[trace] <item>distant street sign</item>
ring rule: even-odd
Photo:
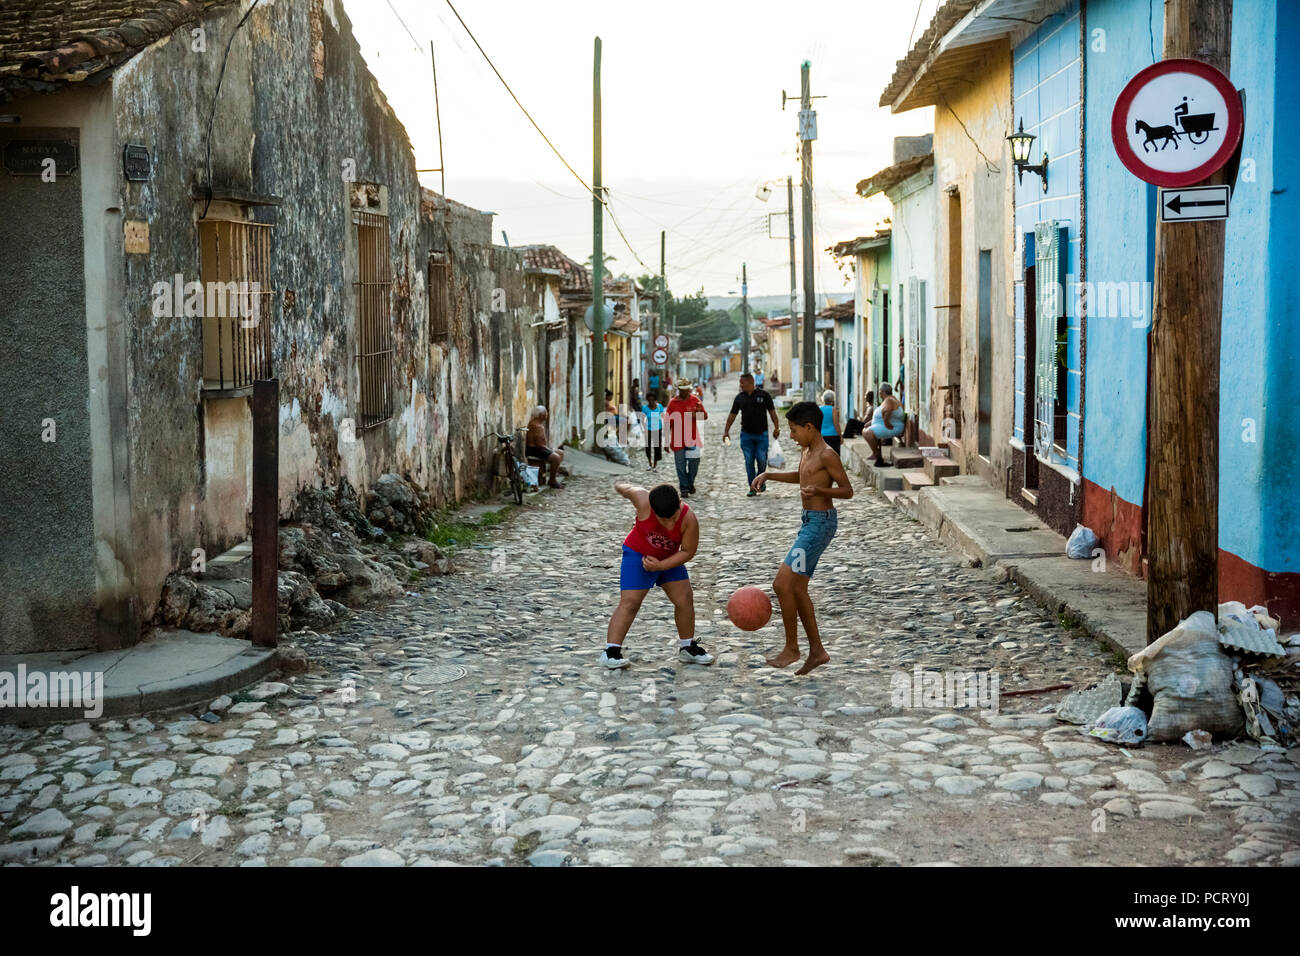
[[[1165,187],[1184,187],[1200,182],[1225,166],[1243,137],[1243,111],[1241,97],[1228,78],[1214,66],[1194,59],[1176,58],[1158,62],[1138,72],[1124,87],[1116,101],[1112,114],[1111,135],[1119,158],[1130,171],[1143,181]]]
[[[1166,222],[1227,219],[1229,214],[1230,188],[1226,185],[1161,189],[1159,197],[1159,221]]]
[[[652,354],[652,358],[655,365],[661,366],[667,363],[668,357],[667,351],[662,347],[654,350]]]
[[[669,337],[665,334],[658,334],[654,340],[654,344],[657,349],[667,349],[669,345]]]

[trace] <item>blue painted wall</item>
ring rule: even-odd
[[[1231,79],[1247,93],[1242,172],[1234,192],[1226,239],[1220,394],[1220,547],[1267,571],[1300,571],[1300,377],[1296,374],[1300,354],[1300,284],[1294,259],[1300,234],[1300,134],[1287,116],[1300,98],[1300,71],[1292,46],[1300,32],[1300,10],[1296,3],[1276,3],[1271,0],[1236,0],[1232,28]],[[1283,104],[1283,122],[1274,123],[1277,104]]]
[[[1220,405],[1220,548],[1273,573],[1300,571],[1300,276],[1293,253],[1300,245],[1300,132],[1293,123],[1274,124],[1275,103],[1300,103],[1300,65],[1288,44],[1300,34],[1300,4],[1260,0],[1236,0],[1233,10],[1231,80],[1247,94],[1242,170],[1233,195],[1225,252],[1220,395],[1203,397]],[[1156,3],[1149,24],[1147,5],[1126,0],[1089,0],[1086,6],[1086,142],[1087,278],[1093,297],[1088,306],[1084,477],[1133,504],[1142,504],[1145,478],[1147,355],[1156,190],[1131,175],[1117,159],[1110,136],[1110,113],[1120,89],[1162,49],[1162,11]],[[1097,293],[1102,283],[1140,283],[1141,297],[1120,302],[1121,314],[1102,316]],[[1104,31],[1104,50],[1097,49],[1097,30]],[[1279,41],[1288,47],[1279,57]]]
[[[1154,189],[1133,176],[1119,161],[1110,135],[1111,110],[1121,90],[1134,74],[1159,57],[1163,41],[1163,12],[1161,4],[1134,3],[1130,0],[1089,0],[1086,7],[1085,72],[1087,280],[1094,293],[1088,306],[1084,477],[1105,489],[1113,488],[1122,499],[1140,506],[1143,502],[1146,460],[1147,341],[1150,327],[1154,236]]]
[[[1037,164],[1045,151],[1049,156],[1048,191],[1044,194],[1040,177],[1027,173],[1022,183],[1015,183],[1015,243],[1023,248],[1025,233],[1033,233],[1036,222],[1056,219],[1068,229],[1067,283],[1071,288],[1078,278],[1080,242],[1080,67],[1079,49],[1080,14],[1078,0],[1045,21],[1013,49],[1013,124],[1036,136],[1029,161]],[[1066,308],[1068,318],[1066,403],[1069,415],[1065,438],[1066,456],[1053,455],[1054,460],[1078,471],[1079,455],[1081,379],[1080,314],[1078,306],[1067,293]],[[1025,308],[1022,275],[1018,273],[1015,295],[1015,437],[1025,442],[1023,426],[1027,361],[1032,366],[1033,356],[1025,356]]]

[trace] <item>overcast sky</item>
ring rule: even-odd
[[[677,296],[703,288],[711,296],[739,292],[741,263],[748,262],[750,295],[788,293],[788,242],[767,237],[766,213],[785,213],[784,176],[795,176],[796,230],[800,225],[797,119],[801,61],[809,58],[818,119],[814,156],[817,249],[869,232],[890,214],[887,200],[856,198],[855,182],[890,164],[892,137],[932,131],[932,109],[894,115],[876,105],[912,32],[922,33],[940,0],[806,0],[802,3],[661,0],[652,5],[596,0],[452,0],[467,25],[536,122],[586,183],[592,182],[592,61],[594,36],[602,37],[603,169],[613,208],[643,268],[606,218],[605,247],[615,274],[658,272],[660,229],[667,229],[667,280]],[[551,243],[581,262],[592,253],[592,197],[531,126],[444,0],[343,0],[363,54],[410,135],[420,169],[439,166],[428,41],[436,50],[447,189],[450,198],[496,214],[494,242]],[[823,251],[818,258],[817,291],[851,290],[850,280]],[[767,204],[754,197],[759,182],[781,178]],[[421,175],[425,186],[440,187],[436,172]],[[782,112],[783,89],[796,99]]]

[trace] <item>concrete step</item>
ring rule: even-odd
[[[872,468],[874,486],[882,491],[904,491],[904,481],[901,472],[894,468],[887,467],[880,469]]]
[[[895,507],[907,514],[914,519],[919,520],[919,492],[911,492],[905,491],[899,494],[894,501]]]
[[[925,457],[915,446],[910,448],[894,448],[890,459],[895,467],[905,470],[922,469]]]
[[[932,487],[934,483],[923,470],[904,470],[901,475],[903,488],[908,491],[914,491],[924,487]]]
[[[220,567],[237,564],[252,557],[252,545],[251,540],[245,540],[224,553],[207,561],[206,567]]]
[[[944,477],[939,480],[939,485],[966,485],[978,487],[990,487],[986,480],[977,475],[963,474],[958,474]]]
[[[946,457],[927,457],[924,463],[924,470],[933,483],[938,483],[941,478],[953,476],[960,473],[960,469],[956,462]]]

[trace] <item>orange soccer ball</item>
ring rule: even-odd
[[[771,601],[765,592],[755,586],[745,586],[736,590],[727,602],[727,614],[732,623],[740,629],[746,631],[756,631],[768,623],[772,614]]]

